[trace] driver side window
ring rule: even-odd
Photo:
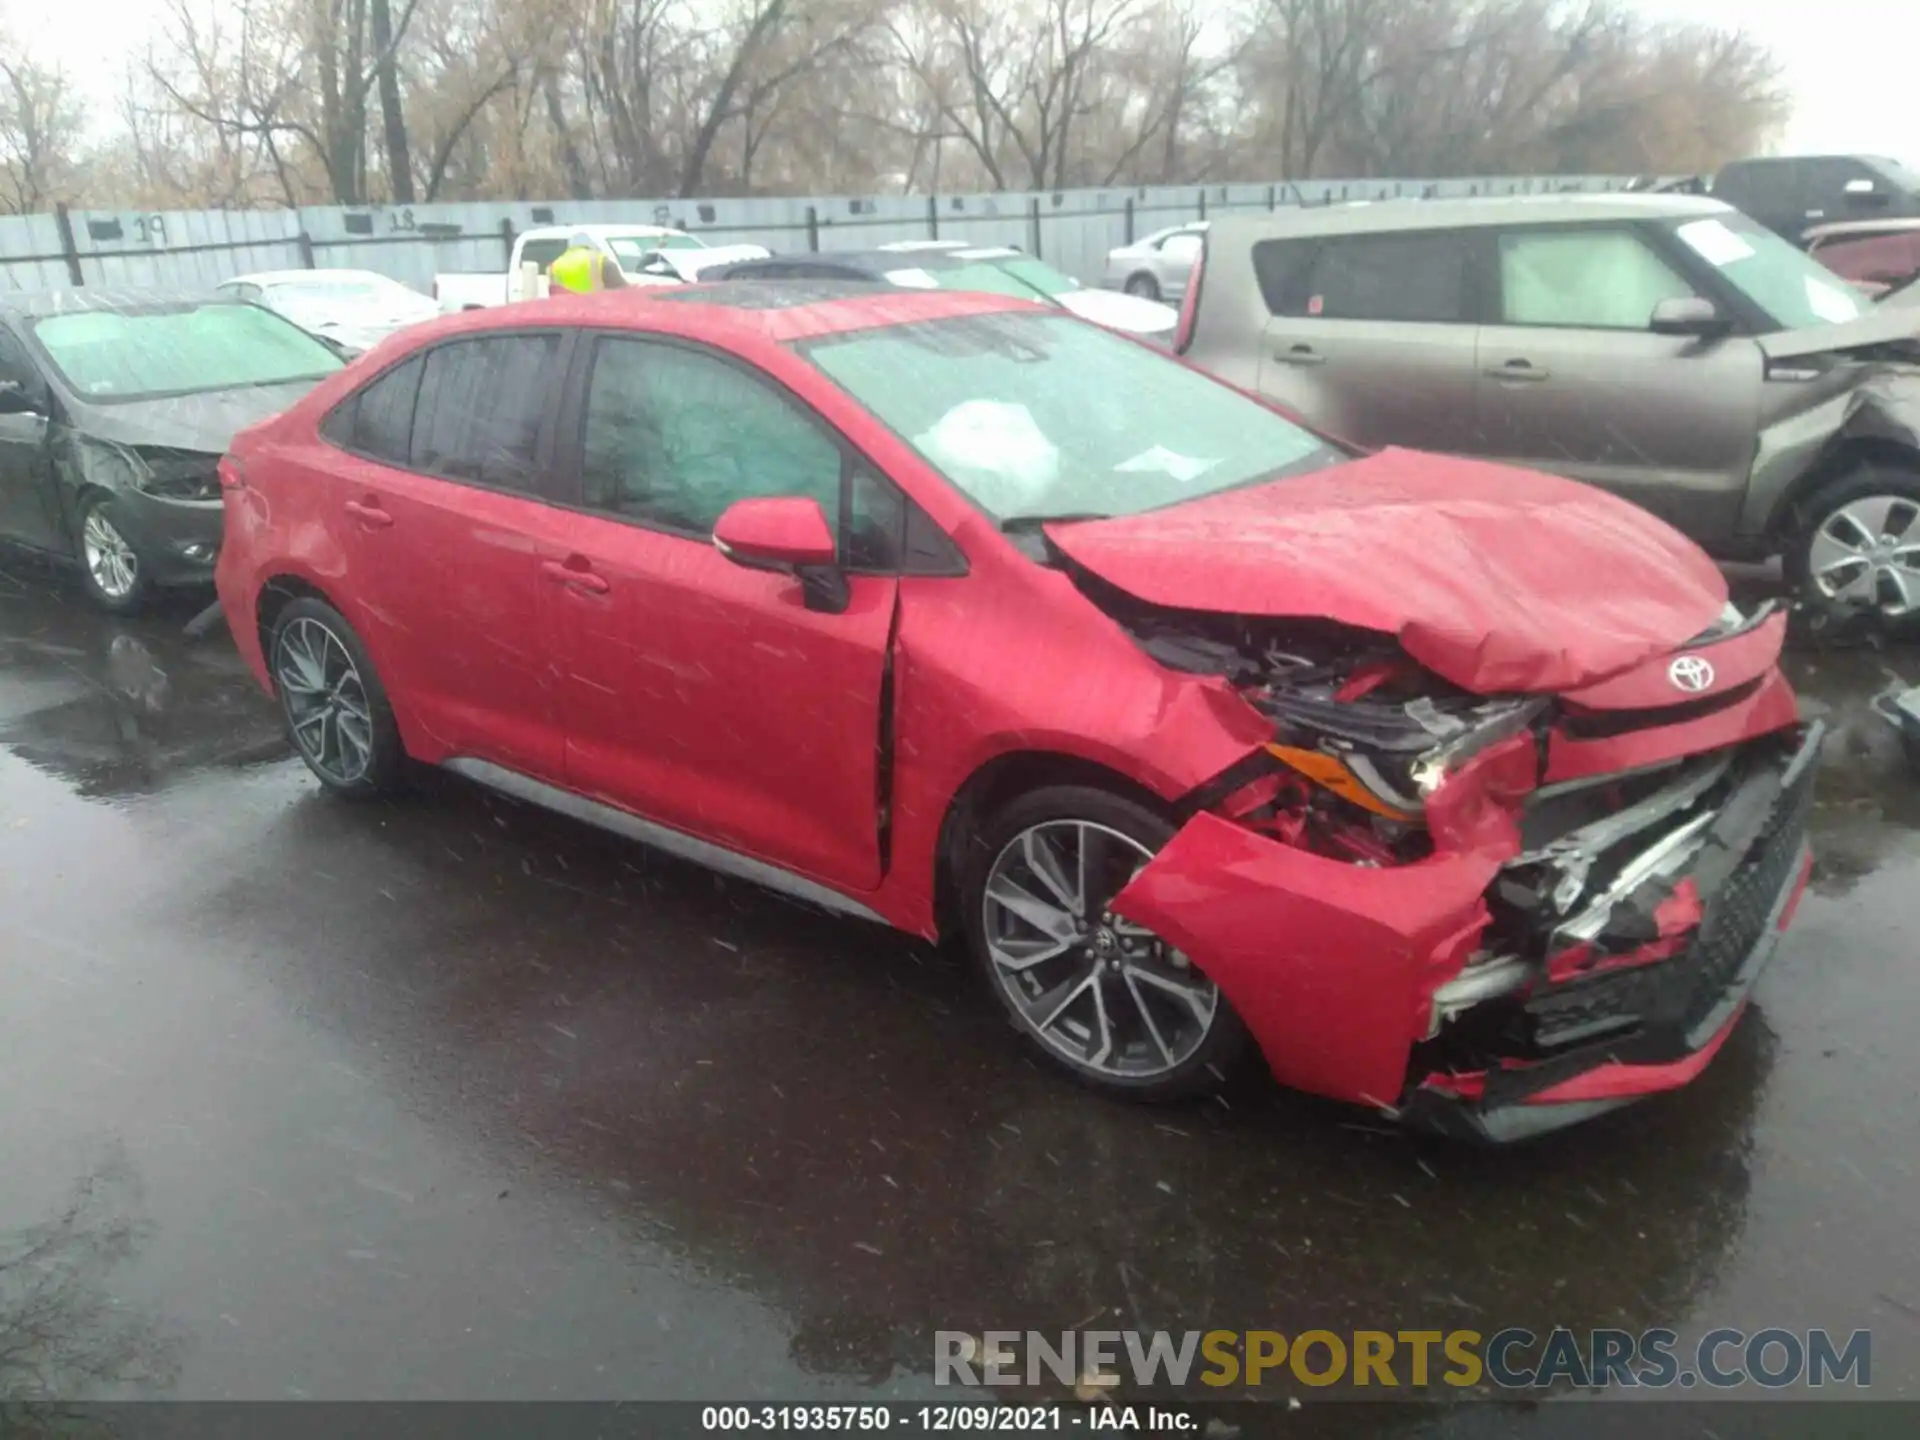
[[[1697,291],[1639,236],[1625,229],[1512,231],[1499,237],[1499,252],[1503,323],[1508,325],[1646,331],[1655,306],[1666,299],[1695,297]]]
[[[586,407],[583,443],[583,501],[589,508],[705,539],[728,506],[741,499],[798,496],[817,500],[832,524],[839,514],[842,452],[828,434],[784,397],[737,366],[690,348],[650,341],[608,338],[598,341]]]
[[[24,350],[4,328],[0,328],[0,383],[10,382],[16,387],[24,389],[38,384],[37,373],[28,359]]]

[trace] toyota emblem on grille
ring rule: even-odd
[[[1669,666],[1669,679],[1677,689],[1691,693],[1698,693],[1706,690],[1714,684],[1715,672],[1710,662],[1700,656],[1685,655],[1675,659]]]

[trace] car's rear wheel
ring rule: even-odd
[[[1103,1091],[1133,1099],[1166,1100],[1206,1092],[1224,1083],[1248,1050],[1248,1034],[1215,984],[1169,943],[1110,912],[1111,901],[1174,833],[1171,824],[1146,806],[1099,789],[1059,785],[1031,792],[1004,808],[973,838],[961,886],[970,946],[991,990],[1027,1040],[1047,1060]]]
[[[150,598],[153,588],[146,565],[124,533],[112,497],[97,492],[86,499],[80,511],[78,552],[83,583],[91,600],[99,607],[113,614],[128,615],[138,612]]]
[[[1161,289],[1155,277],[1150,274],[1142,272],[1129,277],[1124,287],[1126,293],[1142,298],[1156,301],[1161,298]]]
[[[1819,616],[1832,621],[1874,615],[1887,627],[1906,633],[1920,628],[1920,471],[1863,463],[1822,487],[1800,508],[1803,522],[1789,544],[1785,558],[1786,576],[1800,599]]]
[[[399,789],[406,774],[406,758],[389,701],[360,640],[341,615],[322,601],[305,597],[289,603],[275,620],[270,648],[271,672],[290,740],[312,772],[330,791],[356,799]]]

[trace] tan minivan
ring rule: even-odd
[[[1783,558],[1790,581],[1824,611],[1873,611],[1904,626],[1920,618],[1920,310],[1882,308],[1772,232],[1716,200],[1692,196],[1615,194],[1388,202],[1214,218],[1197,264],[1180,340],[1190,361],[1268,396],[1324,430],[1367,447],[1402,446],[1510,462],[1590,482],[1638,502],[1725,559]]]

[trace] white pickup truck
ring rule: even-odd
[[[532,228],[517,235],[506,272],[447,272],[436,275],[433,294],[443,313],[490,307],[546,293],[546,275],[553,261],[570,248],[577,236],[585,235],[618,263],[632,285],[678,284],[689,282],[705,265],[767,256],[766,248],[752,245],[710,247],[694,235],[670,228],[643,224],[580,224]]]

